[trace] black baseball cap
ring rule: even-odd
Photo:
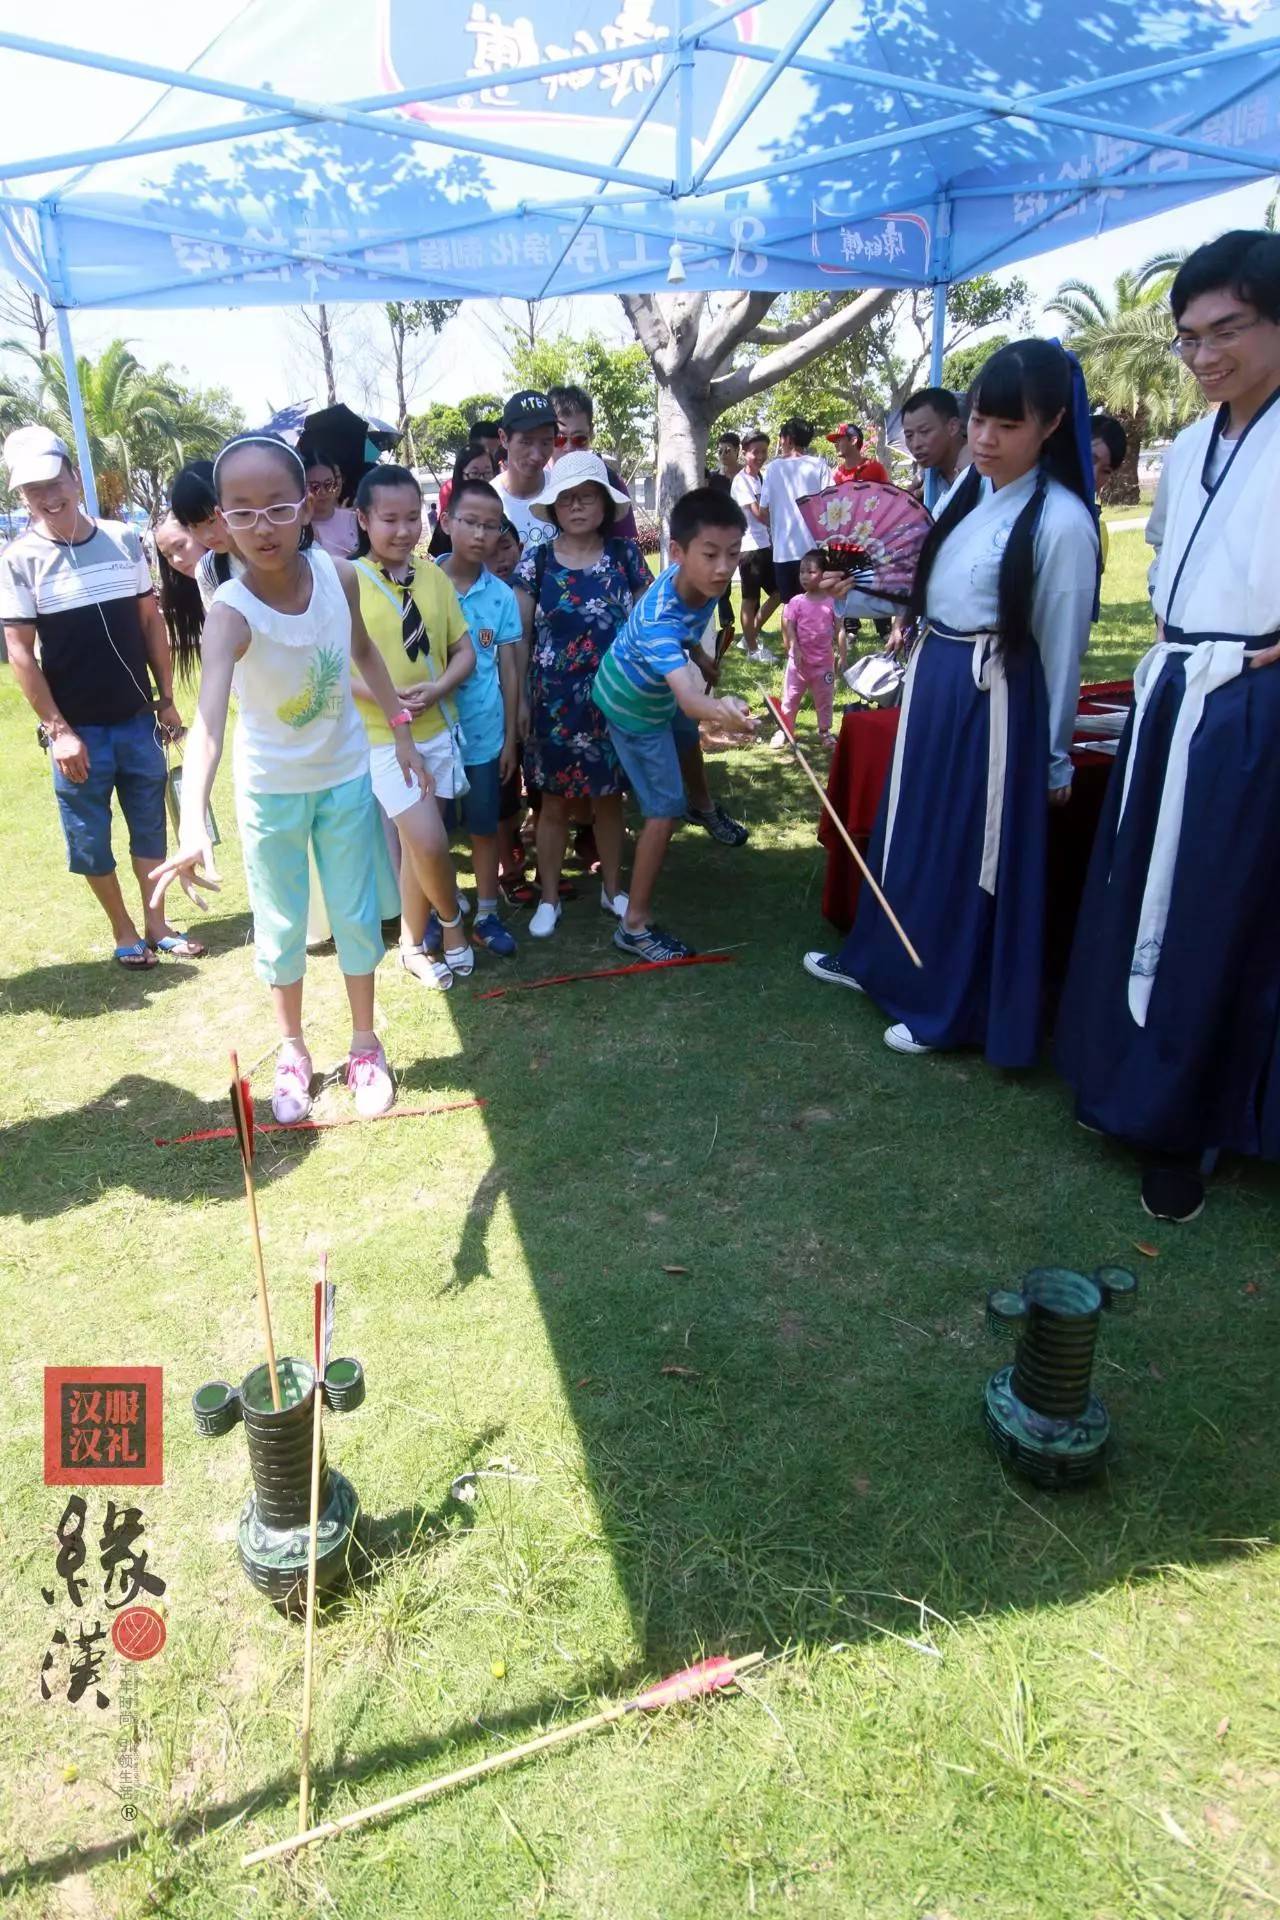
[[[501,428],[507,433],[527,431],[549,426],[555,428],[558,423],[557,414],[546,394],[536,390],[521,390],[506,401],[501,418]]]

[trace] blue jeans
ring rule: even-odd
[[[116,871],[111,839],[112,795],[116,795],[129,830],[130,854],[136,859],[160,863],[166,853],[165,762],[153,715],[145,713],[112,725],[75,727],[88,756],[88,778],[80,784],[72,781],[52,762],[53,783],[68,853],[70,872],[100,878]]]

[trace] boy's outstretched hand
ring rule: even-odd
[[[758,719],[751,712],[747,701],[739,696],[720,696],[718,704],[723,711],[727,724],[734,729],[749,734],[754,734],[758,729]]]

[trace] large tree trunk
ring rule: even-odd
[[[328,404],[335,405],[337,401],[334,361],[327,309],[323,303],[318,306],[319,324],[317,329],[321,348]]]
[[[678,375],[669,384],[660,380],[657,389],[658,456],[658,485],[657,512],[661,526],[665,529],[673,505],[684,493],[704,483],[710,416],[706,381],[683,379]]]

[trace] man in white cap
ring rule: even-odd
[[[2,449],[10,483],[30,513],[29,527],[0,554],[0,615],[13,675],[37,716],[39,742],[50,751],[54,784],[72,873],[82,874],[111,923],[117,963],[131,971],[153,968],[161,951],[183,958],[197,958],[205,948],[169,927],[161,911],[150,907],[148,874],[166,855],[164,740],[180,738],[184,726],[173,701],[170,647],[137,532],[121,523],[94,521],[83,512],[79,481],[64,443],[45,427],[29,426],[10,433]],[[144,904],[141,936],[123,898],[111,845],[111,803],[114,794],[129,828],[130,854]]]

